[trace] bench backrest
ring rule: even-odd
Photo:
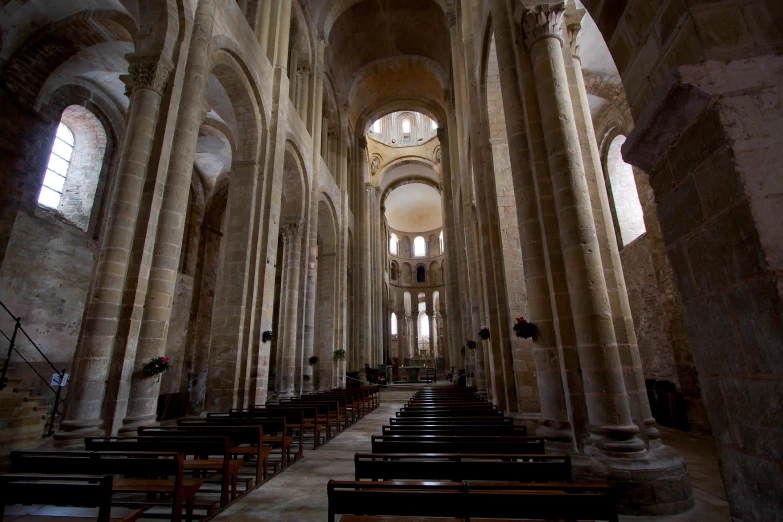
[[[458,453],[481,454],[544,454],[544,439],[533,437],[512,436],[508,437],[497,436],[493,437],[483,436],[427,436],[394,435],[390,436],[371,436],[372,453]]]
[[[423,482],[382,482],[338,481],[330,480],[327,486],[328,502],[328,522],[334,522],[336,514],[451,517],[468,520],[472,517],[477,518],[533,519],[581,521],[594,520],[617,522],[616,500],[612,489],[604,485],[593,485],[521,483]]]
[[[422,424],[424,425],[384,425],[382,428],[382,435],[401,435],[405,434],[412,435],[422,434],[443,435],[516,435],[523,436],[527,435],[527,428],[524,426],[516,426],[508,424],[494,425],[483,425],[479,424],[473,425],[456,424],[442,425]]]
[[[10,474],[0,476],[0,520],[3,520],[5,506],[17,504],[39,504],[57,506],[98,507],[97,522],[109,522],[111,517],[112,475],[93,476],[81,475],[43,475],[35,476]]]
[[[78,451],[74,452],[62,451],[13,451],[11,455],[11,472],[16,473],[28,473],[61,474],[63,470],[77,470],[81,473],[92,475],[102,475],[107,474],[134,477],[146,477],[165,476],[174,477],[177,485],[181,483],[183,473],[184,457],[182,453],[154,451],[125,451],[113,452]]]

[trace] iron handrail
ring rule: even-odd
[[[21,317],[15,316],[0,300],[0,305],[15,322],[14,331],[11,338],[0,329],[0,333],[5,339],[9,341],[9,346],[6,359],[3,364],[0,376],[0,391],[6,387],[7,373],[12,353],[16,352],[19,356],[55,395],[55,400],[47,423],[45,436],[51,436],[54,432],[54,424],[58,416],[62,415],[58,408],[64,401],[61,393],[66,372],[66,368],[59,372],[56,368],[27,333],[21,325]],[[59,377],[57,389],[53,388],[47,379],[43,377],[15,346],[18,333],[20,330],[23,334],[38,353],[49,365]]]

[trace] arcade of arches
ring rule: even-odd
[[[540,436],[552,451],[571,453],[578,479],[608,481],[618,488],[622,512],[668,515],[696,509],[686,464],[665,438],[673,427],[714,441],[732,518],[743,522],[780,520],[783,508],[783,225],[783,181],[778,153],[783,147],[783,11],[778,0],[22,0],[0,2],[0,301],[13,313],[0,318],[2,332],[11,333],[16,318],[55,366],[69,372],[64,416],[56,428],[55,444],[66,445],[87,435],[126,433],[155,420],[160,397],[177,397],[192,414],[221,411],[348,384],[347,374],[389,364],[403,379],[406,367],[433,367],[441,381],[451,368]],[[24,338],[16,347],[33,365],[15,363],[10,376],[45,394],[30,368],[48,376],[51,368]],[[12,409],[0,409],[3,451],[43,431],[40,425],[15,422]],[[169,370],[154,380],[143,373],[151,358],[169,356]],[[537,326],[532,340],[514,336],[514,319],[524,317]]]

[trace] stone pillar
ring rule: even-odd
[[[564,5],[546,5],[525,11],[523,21],[525,43],[530,53],[537,90],[558,218],[562,249],[568,276],[568,288],[577,336],[577,343],[587,403],[590,438],[586,452],[602,455],[619,454],[638,455],[645,450],[644,444],[637,436],[639,430],[632,420],[623,378],[594,223],[567,80],[563,56],[562,24]]]
[[[284,293],[282,292],[279,312],[280,322],[283,326],[280,336],[278,354],[280,373],[278,394],[282,397],[290,397],[295,395],[295,382],[298,311],[302,235],[304,227],[302,223],[286,223],[280,226],[284,239],[283,265],[284,275]]]
[[[310,213],[308,226],[307,251],[307,269],[305,295],[302,359],[307,360],[314,354],[314,335],[317,275],[317,235],[318,217],[317,184],[314,184],[308,198],[310,205]],[[320,153],[318,149],[320,142],[321,129],[320,120],[316,121],[315,115],[320,114],[322,109],[324,57],[326,44],[323,40],[319,40],[317,50],[315,73],[313,117],[313,142],[312,164],[314,174],[320,174]],[[309,365],[303,365],[303,376],[302,393],[309,393],[313,391],[315,378],[314,371],[318,369]],[[318,366],[326,365],[326,361],[321,361]]]
[[[434,326],[434,316],[433,309],[428,305],[426,309],[426,312],[429,330],[429,356],[433,358],[435,357],[435,342],[433,324]]]
[[[296,105],[297,97],[297,91],[299,84],[298,54],[298,49],[293,46],[293,42],[289,42],[289,46],[291,47],[290,56],[290,61],[288,70],[289,82],[289,97],[296,107],[298,109]]]
[[[576,22],[567,25],[572,59],[574,81],[576,88],[572,95],[576,109],[576,119],[583,156],[590,160],[585,162],[587,170],[586,175],[608,291],[620,357],[623,364],[623,374],[633,419],[648,444],[660,445],[660,434],[655,425],[648,399],[638,345],[625,283],[619,250],[598,148],[581,67],[581,61],[577,39],[582,23]]]
[[[451,353],[451,364],[458,368],[460,364],[459,349],[460,344],[459,337],[461,317],[460,310],[458,265],[457,261],[456,234],[454,219],[454,204],[452,188],[451,159],[448,136],[446,127],[441,125],[437,130],[437,134],[441,149],[440,169],[443,186],[442,208],[444,225],[444,242],[446,265],[444,280],[446,284],[445,293],[445,301],[449,309],[448,346]]]
[[[276,51],[276,58],[273,65],[286,69],[287,64],[289,45],[291,11],[292,5],[292,0],[277,0],[280,9],[279,24],[277,36]]]
[[[450,349],[448,344],[449,340],[448,331],[448,311],[443,307],[439,312],[439,318],[438,322],[440,351],[444,360],[445,367],[448,372],[452,363]]]
[[[148,167],[159,117],[161,102],[173,65],[169,60],[161,56],[128,55],[130,73],[124,78],[130,100],[122,153],[117,170],[115,190],[101,249],[93,278],[94,284],[89,298],[75,355],[65,416],[58,439],[79,438],[89,434],[99,434],[103,425],[102,414],[124,288],[145,178],[148,174]]]
[[[404,307],[395,311],[397,322],[397,346],[396,353],[392,356],[397,359],[398,363],[402,365],[405,354],[404,334],[405,326],[405,312]]]
[[[296,107],[304,122],[307,123],[307,119],[309,95],[309,84],[310,68],[305,66],[299,68],[299,77],[297,81],[297,94]]]
[[[261,4],[259,22],[257,32],[257,38],[263,50],[267,53],[272,15],[272,2],[275,0],[258,0]]]
[[[196,146],[199,129],[205,115],[204,104],[207,79],[210,71],[209,50],[215,11],[215,0],[202,0],[198,5],[186,66],[186,81],[183,87],[171,153],[168,174],[163,195],[151,265],[127,409],[121,432],[135,432],[137,426],[155,421],[160,384],[160,378],[151,378],[144,374],[144,368],[152,359],[165,355],[166,343],[173,302],[188,205]]]
[[[329,126],[328,119],[328,109],[324,108],[322,112],[321,137],[320,135],[321,143],[320,154],[328,168],[328,157],[329,153],[328,146],[328,130]]]

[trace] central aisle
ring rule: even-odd
[[[320,522],[325,520],[328,507],[326,486],[329,480],[354,480],[354,453],[371,451],[370,439],[372,435],[380,434],[382,427],[416,391],[411,389],[403,392],[381,392],[381,403],[378,408],[325,444],[314,450],[305,448],[305,458],[296,463],[213,518],[214,521],[254,521],[275,522],[279,521]]]

